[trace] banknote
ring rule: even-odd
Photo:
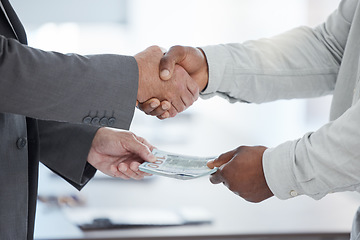
[[[151,174],[164,176],[179,179],[186,180],[200,177],[211,174],[216,172],[217,168],[211,169],[207,167],[206,163],[210,160],[217,158],[215,157],[201,157],[182,155],[163,151],[158,149],[154,149],[153,153],[156,157],[156,162],[152,163],[148,162],[145,162],[139,166],[140,170]]]

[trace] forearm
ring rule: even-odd
[[[316,28],[312,29],[305,27],[301,27],[272,38],[246,42],[242,44],[228,44],[204,47],[203,49],[207,57],[209,68],[209,81],[207,89],[201,94],[205,98],[218,94],[228,99],[232,102],[239,101],[261,103],[281,99],[304,98],[322,96],[333,92],[336,81],[337,73],[340,66],[358,1],[354,0],[343,0],[336,11],[330,15],[326,21]]]
[[[312,29],[301,27],[270,39],[263,39],[256,41],[249,41],[242,44],[228,44],[204,47],[203,49],[207,57],[209,68],[209,80],[208,87],[202,94],[204,98],[218,94],[229,99],[230,102],[241,101],[258,103],[267,102],[279,99],[286,99],[312,97],[326,95],[333,91],[339,66],[339,64],[328,51],[324,45],[316,38]]]
[[[81,123],[86,115],[110,118],[112,117],[116,119],[114,127],[127,129],[130,124],[135,106],[138,83],[138,69],[134,57],[114,55],[104,55],[82,56],[74,54],[66,55],[58,53],[38,50],[21,44],[14,40],[0,37],[0,83],[0,112],[8,112],[27,116],[39,119],[65,121],[76,123]]]
[[[360,101],[336,120],[325,125],[316,132],[306,134],[305,136],[298,140],[285,143],[275,148],[266,150],[263,159],[264,172],[269,186],[275,195],[281,199],[285,199],[297,194],[303,194],[318,199],[331,192],[335,192],[349,190],[357,190],[360,185],[360,178],[358,173],[360,168],[360,155],[358,149],[360,130],[357,125],[360,120]]]
[[[88,126],[77,124],[62,123],[51,121],[38,121],[40,145],[40,161],[50,169],[58,174],[78,189],[81,189],[94,175],[97,170],[87,163],[88,154],[94,137],[98,129],[97,127]]]

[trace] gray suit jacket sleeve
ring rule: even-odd
[[[136,60],[130,56],[113,55],[111,54],[84,56],[73,54],[64,55],[60,53],[43,51],[26,46],[15,40],[0,36],[0,112],[5,112],[23,115],[38,119],[64,121],[75,123],[80,123],[87,119],[87,124],[95,117],[116,120],[107,125],[107,120],[103,126],[110,126],[118,128],[128,129],[133,116],[136,100],[138,84],[138,70]],[[98,121],[92,121],[96,126]]]
[[[84,125],[63,123],[52,121],[46,121],[38,120],[40,147],[40,161],[53,171],[62,177],[79,190],[94,176],[96,169],[87,162],[87,157],[95,134],[98,129],[97,127]]]

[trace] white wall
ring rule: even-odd
[[[28,29],[29,44],[35,47],[63,52],[75,52],[83,54],[106,53],[134,54],[153,44],[159,45],[167,48],[175,44],[199,46],[231,42],[241,42],[246,40],[272,36],[300,25],[314,26],[325,20],[326,16],[336,8],[339,0],[221,0],[151,0],[131,0],[126,3],[126,25],[115,21],[93,22],[77,22],[49,23],[39,26],[24,22]],[[200,100],[176,119],[161,121],[137,112],[134,119],[131,130],[144,137],[160,148],[191,154],[216,155],[242,144],[250,145],[257,144],[273,146],[290,139],[301,137],[305,132],[315,130],[327,120],[330,97],[310,100],[279,101],[262,105],[230,104],[218,97],[205,101]],[[21,14],[27,14],[26,9],[22,9],[21,1],[14,0],[14,6],[21,9]],[[39,5],[39,13],[31,12],[31,15],[41,15],[46,9]],[[106,9],[103,4],[99,6],[99,13],[103,14]],[[32,0],[33,5],[40,4],[42,0]],[[120,7],[112,1],[113,7]],[[69,2],[68,8],[73,7]]]

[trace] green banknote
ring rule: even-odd
[[[207,167],[206,163],[210,160],[217,158],[215,157],[201,157],[181,155],[177,154],[154,149],[153,152],[157,159],[155,163],[145,162],[139,166],[140,170],[151,174],[164,176],[179,179],[185,180],[192,179],[212,174],[212,173],[216,172],[217,168],[211,169]]]

